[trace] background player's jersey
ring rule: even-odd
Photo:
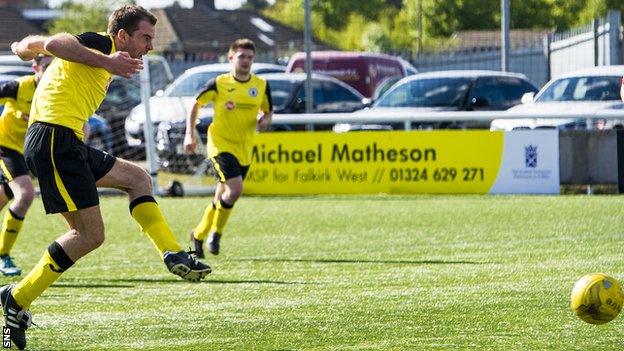
[[[208,157],[213,157],[220,153],[227,152],[233,154],[238,160],[241,165],[249,165],[251,161],[251,155],[259,110],[269,112],[273,110],[269,85],[264,79],[252,74],[249,80],[245,82],[238,81],[231,73],[227,73],[210,80],[204,89],[197,97],[198,104],[202,106],[212,102],[214,106],[214,117],[208,131]]]
[[[23,153],[24,141],[28,123],[27,117],[30,112],[32,101],[36,86],[34,75],[29,75],[10,81],[0,82],[0,104],[4,104],[4,109],[0,118],[0,146],[2,146]]]
[[[105,69],[55,58],[49,66],[40,81],[36,90],[30,117],[30,123],[37,122],[44,122],[67,127],[73,130],[79,138],[83,139],[83,125],[99,106],[105,97],[112,75]],[[103,33],[95,33],[89,32],[76,36],[81,43],[92,50],[96,50],[108,55],[116,51],[112,37]]]

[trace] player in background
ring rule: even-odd
[[[255,45],[250,39],[238,39],[229,47],[228,58],[232,65],[232,71],[209,81],[199,94],[186,121],[186,130],[184,142],[185,150],[190,153],[194,153],[196,148],[196,125],[199,109],[212,101],[214,108],[214,117],[208,131],[208,158],[211,171],[218,181],[213,201],[206,209],[199,223],[191,233],[191,240],[198,258],[204,258],[203,242],[208,238],[208,247],[210,252],[215,255],[219,254],[220,241],[225,226],[235,203],[243,192],[243,182],[250,166],[253,141],[256,130],[263,131],[267,129],[271,122],[273,110],[270,88],[267,81],[250,72],[255,56]],[[259,111],[263,112],[259,118]]]
[[[32,67],[34,74],[25,76],[9,81],[0,82],[0,104],[5,105],[0,118],[0,184],[0,209],[4,208],[10,200],[11,204],[5,213],[0,232],[0,272],[6,276],[15,276],[21,274],[21,269],[15,265],[10,254],[24,221],[27,212],[34,198],[34,188],[23,155],[24,140],[27,127],[32,100],[36,86],[40,80],[45,70],[52,60],[51,56],[38,55],[33,59]]]
[[[97,187],[110,187],[119,189],[128,193],[130,214],[152,241],[169,271],[191,281],[198,281],[210,273],[210,267],[198,261],[182,249],[172,232],[152,194],[151,180],[146,171],[131,163],[85,145],[82,140],[84,124],[102,102],[113,74],[128,78],[142,69],[141,57],[151,51],[155,30],[156,18],[140,6],[126,5],[114,11],[109,18],[107,33],[84,33],[76,36],[63,33],[49,37],[30,36],[12,45],[12,51],[24,60],[30,60],[40,53],[55,56],[35,91],[24,148],[26,163],[31,172],[38,177],[42,200],[46,213],[61,213],[69,225],[69,230],[52,242],[32,270],[17,284],[4,286],[0,291],[0,299],[5,319],[5,326],[9,328],[11,341],[21,350],[26,346],[25,332],[31,322],[31,313],[27,310],[34,301],[80,258],[99,247],[104,242],[104,226],[99,204]],[[133,264],[130,257],[127,264]]]

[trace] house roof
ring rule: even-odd
[[[155,48],[158,51],[211,52],[221,54],[225,53],[233,41],[239,38],[248,38],[254,41],[258,51],[271,52],[289,52],[298,51],[303,48],[303,33],[281,24],[277,23],[253,10],[216,10],[205,7],[186,8],[171,7],[152,11],[159,20],[156,33]],[[328,46],[314,42],[315,49],[328,49]]]
[[[37,27],[33,25],[24,18],[19,10],[6,7],[0,7],[0,18],[2,18],[2,29],[0,32],[0,50],[4,50],[9,51],[12,43],[21,39],[30,34],[40,34],[41,32]]]

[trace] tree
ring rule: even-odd
[[[110,12],[109,7],[110,4],[102,0],[95,0],[88,4],[82,3],[66,2],[61,5],[62,16],[52,21],[48,27],[49,34],[54,34],[62,32],[77,34],[90,31],[101,32],[107,30],[108,16]]]

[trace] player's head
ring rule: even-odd
[[[116,10],[110,15],[108,23],[108,33],[115,38],[115,43],[118,51],[126,51],[134,58],[139,58],[153,49],[152,43],[155,33],[155,25],[157,21],[155,16],[141,6],[133,5],[125,5]]]
[[[35,78],[37,82],[40,80],[44,72],[52,61],[53,57],[52,56],[42,55],[37,55],[34,59],[32,64],[32,68],[35,74]]]
[[[251,66],[253,63],[255,55],[255,44],[249,39],[239,39],[232,43],[228,52],[228,59],[233,65],[235,73],[245,75],[249,74],[251,70]]]

